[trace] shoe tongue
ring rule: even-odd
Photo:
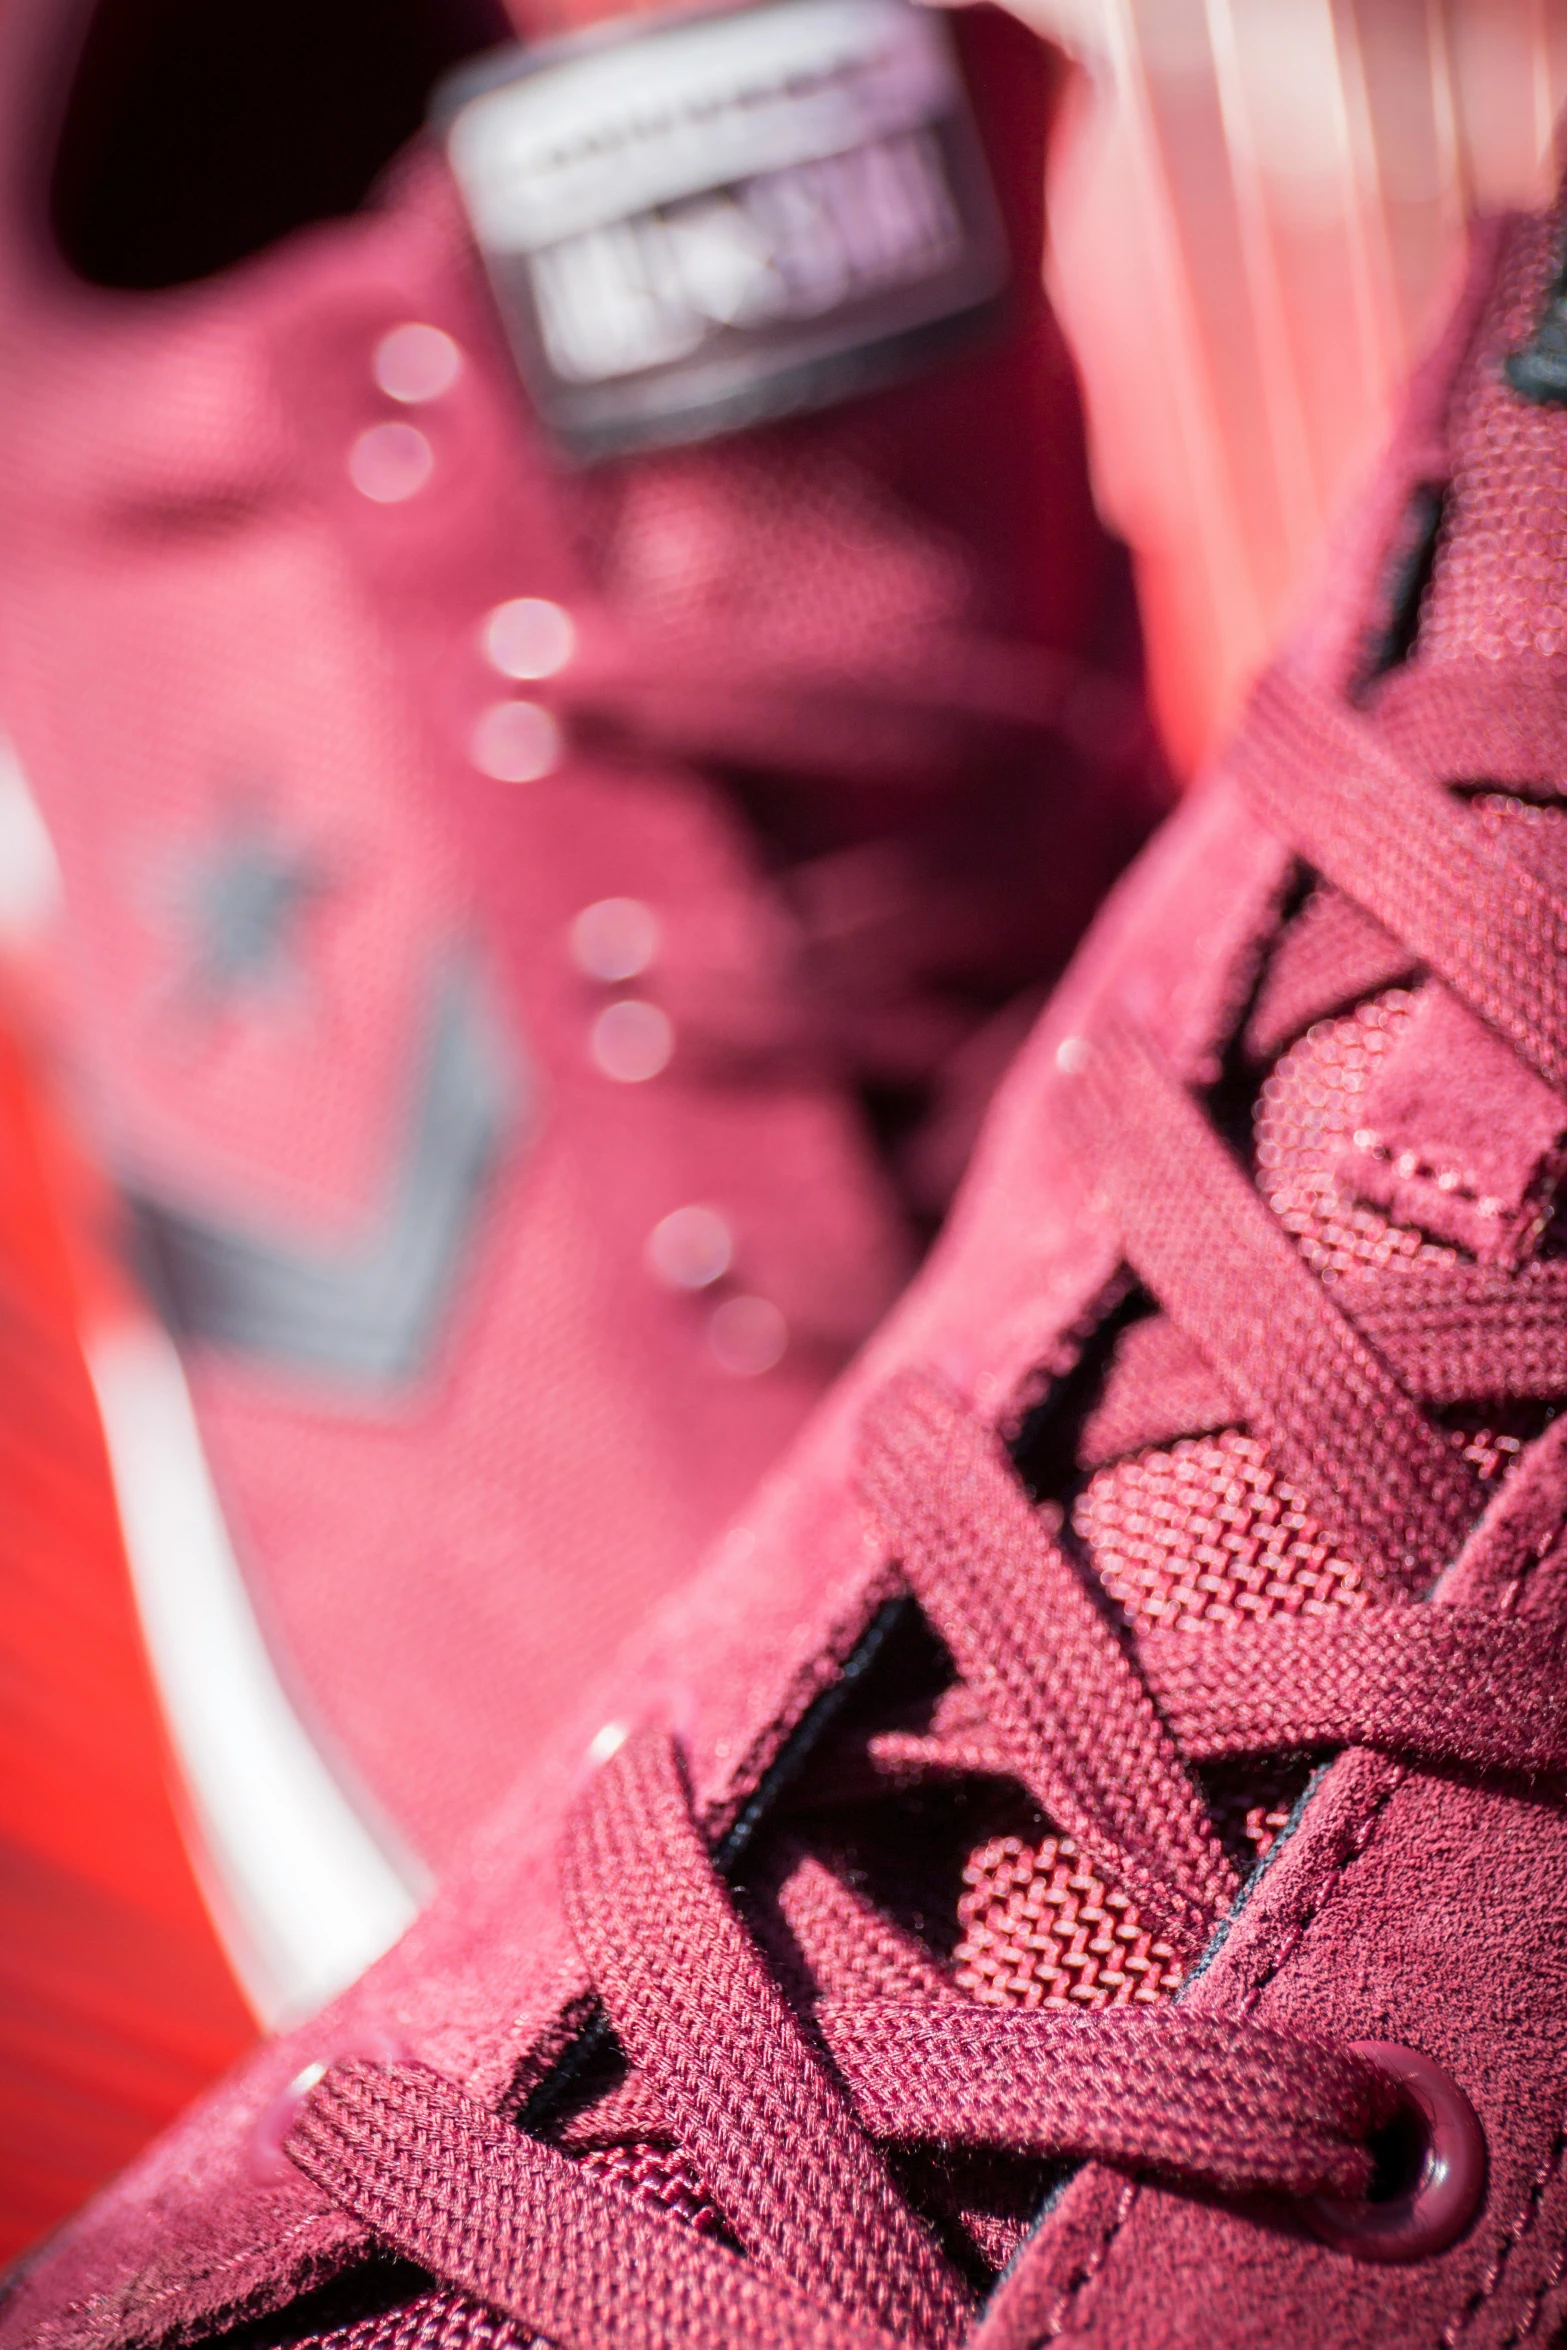
[[[1444,987],[1430,981],[1415,990],[1390,990],[1341,1021],[1317,1024],[1282,1060],[1263,1090],[1256,1120],[1260,1186],[1319,1272],[1330,1277],[1364,1266],[1449,1256],[1455,1247],[1481,1263],[1515,1271],[1537,1252],[1551,1212],[1567,1106]]]
[[[1524,658],[1567,667],[1567,379],[1557,400],[1524,397],[1506,373],[1508,356],[1525,352],[1557,305],[1551,297],[1562,270],[1566,194],[1550,212],[1521,223],[1510,237],[1484,325],[1458,386],[1449,422],[1451,474],[1432,579],[1421,604],[1414,666]]]
[[[1567,1112],[1559,1098],[1443,989],[1431,987],[1417,1001],[1403,1042],[1367,1094],[1364,1117],[1335,1169],[1340,1183],[1366,1201],[1386,1208],[1394,1221],[1461,1244],[1479,1261],[1515,1268],[1537,1247],[1548,1212],[1553,1164]]]
[[[1255,1125],[1259,1184],[1317,1271],[1331,1279],[1357,1266],[1463,1254],[1482,1264],[1515,1271],[1540,1251],[1560,1176],[1567,1105],[1444,986],[1409,967],[1376,975],[1377,948],[1395,944],[1323,887],[1277,943],[1263,991],[1285,1005],[1296,987],[1331,1009],[1333,960],[1349,980],[1336,1002],[1355,1008],[1334,1021],[1302,1022],[1260,1089]],[[1525,799],[1484,787],[1484,761],[1466,765],[1463,697],[1478,681],[1520,736],[1533,728],[1505,699],[1521,671],[1567,672],[1567,368],[1530,367],[1533,346],[1567,335],[1567,184],[1553,209],[1509,229],[1481,325],[1452,392],[1446,427],[1450,463],[1437,540],[1409,659],[1371,705],[1397,731],[1435,731],[1481,827],[1558,892],[1567,889],[1567,814],[1534,785]]]
[[[1241,1050],[1254,1073],[1252,1161],[1257,1188],[1329,1288],[1364,1276],[1467,1262],[1518,1273],[1550,1246],[1567,1158],[1567,1104],[1447,988],[1329,886],[1320,883],[1275,943]],[[1081,1485],[1069,1515],[1084,1557],[1133,1629],[1232,1624],[1367,1605],[1360,1568],[1310,1501],[1284,1482],[1221,1373],[1158,1312],[1125,1328],[1113,1344],[1099,1397],[1077,1431]],[[1420,695],[1422,674],[1521,662],[1567,667],[1567,404],[1541,405],[1513,388],[1503,363],[1534,334],[1560,272],[1565,202],[1552,217],[1522,224],[1511,236],[1486,319],[1455,391],[1449,421],[1452,464],[1436,553],[1400,691]],[[1567,887],[1567,814],[1467,779],[1474,820],[1557,890]],[[1527,1416],[1480,1396],[1451,1414],[1455,1438],[1484,1483],[1497,1478],[1517,1452]],[[1017,1907],[1006,1872],[1022,1865],[1040,1901],[1044,1850],[990,1859],[980,1891],[1010,1917]],[[1275,1822],[1244,1785],[1246,1839],[1260,1849]]]
[[[1363,1275],[1470,1262],[1513,1273],[1548,1248],[1567,1156],[1567,1105],[1453,994],[1335,891],[1320,883],[1276,941],[1242,1048],[1255,1074],[1251,1156],[1258,1189],[1329,1287]],[[1085,1558],[1133,1630],[1234,1624],[1366,1606],[1362,1574],[1309,1500],[1285,1484],[1215,1367],[1160,1313],[1130,1324],[1115,1341],[1098,1401],[1081,1424],[1072,1529]],[[1525,399],[1504,374],[1505,357],[1528,344],[1560,273],[1564,207],[1513,234],[1482,331],[1455,393],[1450,419],[1451,474],[1413,651],[1394,690],[1412,700],[1435,673],[1522,662],[1567,669],[1567,406]],[[1047,1844],[975,1853],[963,1956],[969,1968],[999,1967],[989,1997],[1038,1997],[1019,1952],[1073,1998],[1059,1932],[1039,1928],[1061,1863]],[[1567,813],[1486,787],[1468,777],[1475,820],[1556,889],[1567,887]],[[1516,1457],[1525,1417],[1480,1398],[1453,1413],[1454,1438],[1485,1483]],[[1221,1819],[1228,1800],[1245,1842],[1260,1852],[1279,1823],[1278,1800],[1252,1774],[1209,1788]],[[1154,1996],[1151,1980],[1130,1990],[1116,1978],[1113,1998]]]

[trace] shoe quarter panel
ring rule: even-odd
[[[1079,2175],[1022,2257],[982,2336],[987,2350],[1021,2350],[1062,2337],[1127,2346],[1287,2341],[1296,2350],[1439,2342],[1455,2350],[1539,2340],[1559,2293],[1567,2215],[1567,1945],[1567,1822],[1554,1792],[1472,1782],[1355,1754],[1337,1764],[1193,1995],[1202,2005],[1334,2039],[1387,2038],[1427,2052],[1462,2084],[1481,2119],[1490,2152],[1486,2199],[1476,2225],[1444,2255],[1406,2268],[1377,2267],[1322,2244],[1281,2211],[1237,2209],[1091,2169]]]

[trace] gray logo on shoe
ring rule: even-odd
[[[185,914],[193,933],[195,991],[216,1002],[226,1002],[244,988],[276,987],[292,972],[296,930],[313,905],[329,893],[332,879],[307,856],[287,848],[260,817],[248,813],[187,878]]]
[[[455,1279],[471,1226],[508,1129],[524,1122],[532,1108],[533,1083],[491,1018],[472,969],[448,968],[435,990],[433,1014],[405,1147],[385,1205],[358,1241],[332,1247],[235,1229],[130,1185],[127,1198],[145,1272],[171,1329],[184,1339],[349,1381],[382,1386],[410,1377],[422,1367]]]

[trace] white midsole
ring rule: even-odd
[[[232,1968],[260,2023],[273,2030],[298,2022],[351,1982],[407,1929],[428,1889],[411,1860],[391,1854],[356,1809],[290,1701],[263,1637],[214,1492],[180,1360],[169,1338],[148,1319],[127,1319],[89,1336],[86,1353],[105,1434],[140,1622],[186,1797],[195,1864]]]

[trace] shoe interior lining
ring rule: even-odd
[[[507,37],[508,26],[495,0],[227,0],[103,0],[91,23],[68,103],[50,191],[54,232],[66,260],[87,281],[119,290],[163,288],[210,276],[313,221],[352,212],[422,121],[431,85],[455,62]]]

